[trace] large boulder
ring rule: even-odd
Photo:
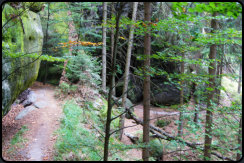
[[[157,81],[156,80],[155,85],[151,86],[151,104],[154,105],[171,105],[180,104],[180,89],[175,85],[171,83],[172,84],[166,84],[163,82]],[[184,88],[184,101],[187,101],[189,97],[190,93],[190,92],[189,88],[185,87]]]
[[[36,53],[40,55],[42,51],[43,39],[43,35],[41,23],[39,15],[31,11],[25,11],[21,16],[17,18],[13,18],[13,15],[16,15],[19,11],[7,4],[5,4],[4,9],[2,13],[2,22],[3,26],[2,31],[3,35],[2,36],[2,91],[2,117],[7,114],[10,109],[11,104],[15,101],[19,94],[29,87],[37,78],[40,65],[40,59],[36,59],[28,57],[25,57],[25,54]],[[17,56],[13,54],[22,54]]]
[[[132,74],[129,75],[129,79],[128,88],[127,97],[132,103],[136,103],[142,101],[143,97],[143,82],[135,76]],[[117,85],[116,88],[116,96],[119,97],[122,95],[124,83],[123,78],[123,76]]]

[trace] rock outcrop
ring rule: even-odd
[[[29,87],[37,78],[40,65],[40,59],[36,59],[24,56],[27,54],[36,53],[40,55],[42,51],[43,39],[43,35],[41,23],[39,15],[31,11],[27,10],[21,13],[19,9],[16,9],[7,4],[4,4],[4,9],[2,12],[2,22],[3,26],[2,30],[2,54],[3,52],[2,59],[2,117],[7,114],[10,109],[11,104],[15,101],[19,94]],[[17,56],[13,54],[21,54]]]

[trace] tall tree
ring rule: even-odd
[[[47,44],[48,40],[48,29],[49,23],[50,9],[49,11],[50,7],[50,1],[48,4],[48,16],[47,20],[46,33],[46,41],[45,39],[46,45],[46,54],[48,52],[48,48]],[[45,85],[47,77],[48,71],[47,73],[48,69],[48,63],[49,62],[45,61],[45,74],[43,82],[44,86]]]
[[[76,31],[74,22],[72,19],[68,22],[69,34],[69,42],[73,42],[73,41],[77,42],[78,40],[78,35]],[[68,60],[67,58],[64,62],[64,66],[62,74],[60,80],[59,85],[64,82],[67,82],[68,80],[65,76],[66,72],[66,68],[68,61]],[[69,50],[69,54],[71,57],[74,49],[73,48],[73,47],[70,47]],[[71,10],[68,10],[67,13],[68,17],[72,18],[72,14]],[[67,4],[67,6],[69,6],[68,2],[66,2]]]
[[[133,42],[133,38],[134,30],[135,27],[132,23],[130,30],[129,35],[128,50],[127,48],[126,61],[124,77],[124,82],[122,98],[122,107],[126,108],[125,107],[127,95],[128,84],[129,76],[129,70],[130,66],[131,54]],[[132,22],[135,22],[136,20],[136,14],[137,10],[138,2],[133,2],[133,9],[132,18]],[[119,138],[120,140],[122,139],[124,123],[125,115],[124,113],[121,117],[120,122],[120,128],[123,128],[120,130],[120,134]]]
[[[240,64],[239,75],[238,88],[238,92],[239,94],[241,89],[241,85],[242,71],[242,61]]]
[[[240,118],[239,127],[238,142],[239,146],[240,144],[239,148],[239,152],[238,151],[236,159],[237,161],[241,159],[242,154],[238,153],[240,152],[242,152],[242,117]]]
[[[184,112],[180,111],[179,120],[178,132],[178,136],[181,137],[183,133],[183,113]],[[184,94],[183,83],[184,83],[183,78],[180,83],[181,84],[180,97],[180,105],[182,108],[183,104],[184,100],[183,102],[184,96],[183,98]],[[183,60],[181,63],[181,75],[185,74],[184,73],[184,62]],[[184,60],[184,53],[182,53],[182,59]]]
[[[116,72],[115,67],[116,63],[117,51],[117,45],[119,33],[119,27],[120,19],[123,7],[124,7],[124,2],[117,2],[117,7],[119,3],[119,7],[116,14],[116,31],[115,35],[114,50],[112,65],[112,71],[109,75],[109,79],[110,83],[109,87],[108,102],[107,116],[105,132],[105,136],[104,151],[104,161],[107,161],[108,159],[109,147],[110,129],[111,120],[112,106],[113,106],[112,101],[112,90],[113,88],[112,83],[112,79]]]
[[[151,40],[150,31],[146,31],[148,32],[145,32],[144,43],[144,53],[146,57],[145,56],[144,69],[144,73],[143,90],[143,142],[146,144],[144,145],[148,145],[149,141],[149,135],[150,111],[150,77],[149,73],[150,69],[150,60],[151,44]],[[148,27],[151,20],[151,3],[149,2],[144,2],[144,19],[145,23],[148,23]],[[149,151],[148,147],[144,147],[142,150],[142,158],[144,161],[148,161],[149,159]]]
[[[221,56],[220,63],[218,63],[216,76],[217,76],[216,80],[216,84],[217,86],[221,86],[222,80],[223,64],[223,60],[225,53],[225,46],[223,43],[223,54]],[[216,86],[216,98],[217,96],[216,101],[217,105],[219,105],[220,101],[220,92],[221,94],[220,88],[219,90]]]
[[[215,94],[215,81],[216,67],[215,62],[211,62],[209,68],[209,83],[208,87],[213,89],[209,89],[208,95],[208,99],[206,115],[205,133],[204,152],[204,159],[205,161],[210,160],[211,156],[211,152],[212,136],[213,115],[213,110],[212,112],[213,107],[212,102],[214,102]],[[209,59],[212,60],[216,59],[217,44],[212,44],[210,47]],[[216,19],[212,19],[211,22],[211,29],[212,27],[211,33],[215,33],[215,32],[217,29],[217,21]],[[217,14],[217,12],[214,12],[212,16],[215,17]]]
[[[113,60],[114,46],[114,28],[112,25],[111,30],[111,64]],[[112,84],[113,88],[112,93],[113,96],[116,96],[116,92],[115,81],[115,76],[113,76],[112,80]],[[111,5],[111,19],[112,17],[115,13],[114,2],[112,2]]]
[[[102,35],[103,44],[102,49],[102,89],[105,90],[106,90],[106,30],[107,14],[107,2],[103,2],[103,20]]]

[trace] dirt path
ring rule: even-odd
[[[62,111],[61,103],[55,99],[54,95],[55,91],[53,86],[47,85],[43,86],[41,82],[35,82],[31,88],[34,92],[37,98],[36,102],[42,103],[43,107],[34,110],[26,115],[23,119],[19,120],[14,119],[18,113],[23,109],[23,105],[22,107],[18,105],[17,109],[13,109],[11,114],[6,116],[7,122],[2,121],[3,130],[3,149],[8,149],[9,142],[16,133],[20,128],[21,126],[26,125],[29,130],[25,132],[26,133],[22,136],[28,140],[24,145],[25,147],[18,151],[15,158],[9,158],[7,153],[3,153],[3,158],[6,160],[29,160],[33,161],[52,160],[54,152],[53,147],[56,138],[53,133],[57,129],[58,129],[60,117],[61,117]],[[17,126],[10,130],[10,126]],[[4,132],[9,132],[5,134]],[[8,128],[9,130],[5,129]]]
[[[156,107],[151,106],[150,111],[150,118],[154,120],[149,121],[151,122],[149,123],[154,125],[154,123],[157,119],[156,118],[161,116],[168,115],[175,115],[170,119],[174,120],[174,119],[178,117],[179,112],[178,111],[174,111],[171,109],[164,109]],[[129,133],[135,136],[137,136],[142,135],[143,127],[140,125],[136,125],[136,126],[127,128],[124,129],[124,133]],[[131,157],[127,159],[129,160],[127,161],[138,160],[142,158],[142,153],[141,149],[132,149],[127,152],[127,154]],[[138,104],[138,105],[134,107],[134,111],[137,117],[143,119],[143,106],[142,104]],[[122,142],[125,144],[130,145],[128,144],[133,144],[129,138],[127,136],[123,134],[122,138]],[[125,127],[135,125],[135,123],[134,120],[130,119],[125,119]],[[173,124],[173,120],[172,123],[171,125],[170,123],[168,127],[172,129]]]

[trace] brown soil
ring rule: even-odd
[[[158,127],[163,130],[169,134],[176,136],[178,131],[178,127],[174,122],[179,119],[179,111],[176,110],[169,107],[167,108],[162,108],[151,106],[150,111],[150,124],[156,126],[155,123],[158,119],[162,119],[171,121],[172,122],[168,125],[162,128]],[[124,133],[129,133],[135,136],[143,135],[142,134],[143,127],[140,125],[136,125],[136,126],[127,128],[124,129]],[[129,160],[138,160],[142,158],[142,150],[140,149],[132,149],[127,152],[128,156],[130,156]],[[134,107],[134,109],[136,116],[142,119],[143,119],[143,106],[142,104],[138,104],[138,105]],[[133,144],[129,138],[125,135],[123,134],[122,138],[122,142],[125,144]],[[130,119],[125,119],[125,127],[127,126],[131,126],[135,125],[134,120]],[[166,155],[164,155],[164,160],[167,161],[173,161],[172,157],[176,154],[174,152],[174,155],[170,154]],[[194,109],[193,107],[189,107],[189,111]],[[183,129],[183,133],[187,133],[187,130]],[[189,136],[185,136],[184,139],[188,138],[189,140]],[[202,112],[200,113],[204,114],[206,113]],[[192,151],[188,151],[189,153]],[[192,100],[191,103],[192,105]],[[185,125],[187,124],[182,124]]]
[[[11,110],[2,120],[2,156],[5,160],[10,161],[15,161],[19,160],[23,161],[32,160],[40,161],[45,160],[52,160],[54,153],[53,146],[56,139],[54,135],[54,131],[58,129],[59,123],[60,118],[62,113],[61,102],[54,98],[54,87],[48,84],[44,85],[39,82],[35,82],[31,88],[32,91],[34,91],[38,98],[38,100],[46,101],[46,107],[39,109],[37,109],[29,113],[23,119],[19,120],[14,119],[23,108],[23,105],[16,105],[12,106]],[[20,129],[22,125],[26,125],[29,130],[22,136],[28,140],[28,141],[15,148],[14,152],[9,151],[10,147],[11,149],[10,141],[13,137]]]

